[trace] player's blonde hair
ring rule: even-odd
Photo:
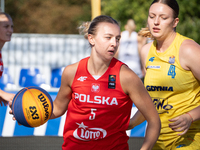
[[[90,22],[86,22],[82,23],[82,24],[79,28],[79,33],[84,35],[84,38],[87,39],[88,39],[88,34],[96,35],[97,29],[97,25],[98,27],[99,23],[105,22],[109,23],[116,24],[119,26],[118,22],[111,17],[109,16],[103,15],[99,15],[101,16],[98,16],[95,18]]]

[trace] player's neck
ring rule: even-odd
[[[104,62],[99,60],[100,59],[95,59],[94,61],[94,59],[90,57],[88,61],[87,67],[89,72],[90,72],[91,75],[96,75],[101,76],[105,73],[108,68],[109,64],[105,63]]]
[[[176,36],[176,33],[175,32],[171,34],[166,38],[164,39],[166,40],[157,40],[157,47],[156,45],[157,48],[158,53],[159,52],[163,52],[167,50],[170,45],[171,45],[174,40]]]

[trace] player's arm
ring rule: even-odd
[[[122,87],[122,88],[124,91],[131,99],[142,115],[140,116],[145,116],[143,117],[147,120],[148,124],[145,137],[144,142],[141,149],[151,149],[157,140],[158,137],[160,132],[161,126],[160,119],[156,109],[151,99],[142,82],[138,76],[126,66],[124,64],[121,68],[120,73],[120,79]],[[135,119],[136,121],[137,123],[137,119]],[[135,117],[134,115],[133,118]]]
[[[183,68],[184,69],[192,72],[196,79],[200,82],[200,72],[199,68],[200,60],[200,45],[195,42],[196,41],[189,40],[185,40],[182,44],[180,48],[179,57],[180,63]],[[170,126],[174,131],[181,132],[181,131],[183,132],[177,135],[182,135],[186,133],[188,130],[190,126],[193,121],[200,120],[200,106],[199,106],[194,109],[187,113],[182,115],[175,118],[170,119],[169,121],[173,122],[169,124],[169,128]]]
[[[134,116],[130,119],[129,125],[127,130],[133,129],[134,127],[140,124],[145,121],[145,119],[141,112],[139,111],[137,111]]]
[[[9,103],[7,102],[12,102],[13,98],[14,98],[15,94],[5,92],[5,91],[0,90],[0,104],[2,107],[3,103],[5,106]]]
[[[146,70],[145,65],[146,65],[146,61],[149,50],[152,43],[153,42],[149,43],[143,46],[140,47],[142,47],[140,51],[139,52],[140,57],[141,61],[144,74],[145,74]],[[131,129],[140,124],[144,121],[145,121],[145,119],[143,115],[142,115],[140,111],[137,111],[134,116],[134,117],[131,118],[130,121],[128,129]]]
[[[200,61],[200,45],[195,42],[196,41],[189,40],[185,40],[182,45],[181,48],[185,48],[181,51],[184,53],[181,53],[184,58],[186,66],[191,70],[196,79],[200,82],[200,71],[199,67]],[[191,116],[193,120],[193,121],[200,120],[200,106],[198,106],[198,107],[190,111],[189,113]]]
[[[185,40],[182,44],[180,48],[180,56],[179,60],[180,58],[180,63],[182,67],[186,70],[190,70],[193,74],[198,80],[199,82],[200,80],[200,73],[199,69],[200,59],[199,60],[200,56],[200,45],[195,42],[196,41],[189,40]]]
[[[66,111],[68,107],[68,105],[71,99],[72,95],[72,93],[71,86],[76,72],[78,63],[67,66],[64,70],[61,79],[61,85],[55,100],[54,99],[53,106],[53,111],[52,115],[50,119],[53,119],[62,116]]]
[[[142,47],[139,53],[141,61],[142,67],[145,75],[146,71],[146,61],[150,48],[152,44],[152,42],[151,42],[147,44]]]

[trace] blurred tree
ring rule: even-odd
[[[121,26],[121,30],[124,30],[124,26],[129,18],[131,18],[135,20],[137,26],[135,31],[139,31],[141,28],[146,26],[148,14],[149,7],[150,5],[153,0],[149,1],[143,0],[114,0],[102,0],[102,14],[110,15],[118,21],[120,22]],[[177,32],[178,32],[182,34],[193,39],[200,44],[200,32],[199,28],[200,24],[200,1],[198,0],[194,0],[190,1],[186,0],[177,0],[179,4],[180,10],[179,16],[180,20],[178,25],[177,28]]]
[[[102,14],[104,14],[109,15],[115,19],[119,22],[121,26],[121,30],[124,30],[124,25],[126,24],[127,20],[131,18],[135,20],[136,24],[136,31],[138,31],[142,28],[140,27],[145,27],[147,22],[146,22],[148,14],[148,9],[146,9],[150,6],[151,2],[152,1],[140,0],[136,0],[138,1],[132,0],[112,0],[106,1],[108,0],[102,0]]]
[[[91,20],[91,1],[89,0],[39,0],[19,0],[15,1],[11,0],[5,0],[5,11],[11,15],[13,19],[14,23],[14,33],[45,33],[68,34],[77,34],[78,32],[77,28],[83,21],[87,21]],[[150,5],[152,1],[142,0],[101,0],[102,14],[109,15],[116,19],[121,25],[121,30],[124,30],[124,26],[127,20],[131,18],[135,20],[137,26],[135,31],[139,31],[141,28],[146,26],[148,14],[148,10]],[[180,13],[179,15],[180,21],[177,27],[177,32],[189,37],[200,43],[200,32],[199,28],[200,24],[200,0],[194,0],[190,1],[188,0],[177,0],[179,4],[180,8]]]
[[[67,34],[74,34],[78,33],[77,27],[81,24],[81,21],[87,20],[87,21],[91,19],[91,11],[90,0],[64,0],[66,1],[60,0],[30,0],[32,1],[26,0],[19,0],[15,1],[11,0],[6,0],[5,3],[5,11],[11,15],[13,19],[14,25],[14,32],[17,33],[44,33]]]
[[[177,0],[179,4],[180,10],[179,20],[180,19],[177,29],[177,32],[181,32],[180,33],[189,37],[193,39],[200,44],[200,28],[199,30],[200,24],[200,1],[198,0],[194,0],[190,1],[186,0]]]

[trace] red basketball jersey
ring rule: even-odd
[[[87,68],[87,64],[89,57],[87,57],[79,62],[78,68],[73,82],[71,87],[73,92],[72,94],[72,98],[69,104],[65,124],[64,131],[63,135],[64,141],[62,148],[65,150],[72,149],[74,150],[79,149],[93,149],[97,150],[102,149],[128,149],[128,145],[127,142],[129,138],[126,134],[126,130],[129,124],[131,110],[132,106],[132,102],[130,98],[123,91],[120,82],[119,74],[121,66],[123,65],[123,63],[114,58],[112,60],[107,70],[99,79],[95,80],[92,75],[88,72]]]

